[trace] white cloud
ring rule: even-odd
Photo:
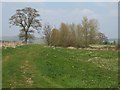
[[[49,16],[47,15],[53,16],[51,15],[58,16],[62,14],[65,14],[66,12],[66,10],[58,9],[60,10],[55,10],[43,9],[38,10],[45,15]]]
[[[47,22],[51,24],[52,26],[59,27],[61,22],[70,23],[81,23],[81,18],[82,20],[83,16],[87,16],[89,18],[93,18],[97,19],[100,25],[100,31],[105,33],[108,37],[111,37],[111,35],[115,35],[112,37],[116,37],[116,34],[118,29],[116,29],[117,25],[116,26],[117,22],[117,18],[116,20],[117,16],[116,17],[117,13],[117,10],[109,10],[108,12],[104,13],[102,13],[96,12],[92,10],[87,8],[85,9],[80,9],[76,8],[76,9],[69,10],[65,9],[60,9],[56,10],[42,9],[39,10],[41,14],[43,21],[43,22]],[[114,29],[110,27],[109,26],[115,27],[113,28],[115,29],[114,32],[112,30]]]
[[[42,13],[40,14],[44,14],[45,16],[56,17],[62,17],[60,16],[65,17],[73,17],[74,15],[74,18],[77,18],[81,16],[87,16],[89,18],[94,18],[92,17],[97,18],[98,16],[98,14],[93,11],[89,9],[81,9],[67,10],[60,9],[58,10],[53,10],[43,9],[38,10]]]
[[[83,16],[87,16],[89,18],[93,18],[98,19],[99,17],[99,15],[93,11],[89,9],[76,9],[78,8],[70,10],[64,9],[66,10],[60,9],[56,10],[55,8],[55,10],[43,9],[39,9],[43,23],[46,23],[47,22],[52,24],[52,26],[57,25],[59,28],[59,26],[61,22],[70,23],[78,23],[76,24],[81,23],[81,21],[83,17]]]
[[[94,12],[89,9],[84,9],[81,11],[85,14],[94,14],[92,13]]]
[[[89,17],[90,18],[97,18],[98,16],[98,14],[93,11],[89,9],[83,9],[81,12],[82,15],[85,16]]]

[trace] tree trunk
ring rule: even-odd
[[[28,40],[27,32],[26,30],[25,33],[25,44],[27,44],[27,38]]]

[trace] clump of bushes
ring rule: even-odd
[[[86,17],[84,17],[81,24],[73,24],[75,23],[69,24],[61,23],[61,25],[59,29],[55,28],[51,28],[50,26],[45,26],[44,30],[45,32],[46,43],[51,46],[55,46],[68,47],[74,47],[79,48],[83,47],[81,48],[89,47],[90,44],[101,44],[107,41],[107,37],[104,34],[104,33],[99,32],[98,29],[98,24],[97,20],[93,19],[89,19]]]

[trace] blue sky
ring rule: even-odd
[[[94,18],[98,20],[99,24],[99,31],[105,33],[108,38],[117,38],[118,36],[118,5],[117,7],[118,3],[116,2],[81,2],[75,2],[77,3],[69,2],[43,2],[36,2],[32,3],[28,2],[29,3],[25,2],[21,3],[16,2],[3,2],[2,5],[2,18],[5,20],[2,20],[2,35],[5,36],[14,36],[19,34],[19,27],[14,26],[10,28],[8,27],[10,26],[8,22],[9,18],[15,13],[16,9],[21,9],[25,7],[30,7],[34,8],[38,10],[41,16],[42,21],[43,25],[45,23],[49,23],[53,26],[58,28],[59,27],[61,22],[70,23],[74,23],[78,24],[81,23],[82,18],[83,16],[87,16],[90,20],[90,18]]]

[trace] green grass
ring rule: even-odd
[[[54,88],[69,88],[107,88],[109,87],[114,88],[118,86],[118,59],[118,55],[116,51],[107,51],[87,50],[83,50],[60,48],[53,48],[45,47],[41,45],[27,45],[25,46],[20,46],[16,48],[11,48],[3,49],[3,55],[2,53],[3,59],[3,63],[2,61],[3,67],[3,83],[2,81],[3,88],[9,88],[7,87],[16,88]]]

